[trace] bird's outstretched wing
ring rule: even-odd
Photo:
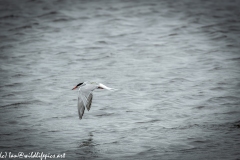
[[[87,84],[83,86],[79,89],[78,102],[78,110],[79,118],[82,119],[84,113],[85,107],[86,107],[88,111],[90,110],[93,96],[92,91],[98,87],[98,86],[91,84]]]
[[[85,108],[82,100],[79,95],[78,100],[78,111],[79,119],[82,119],[82,117],[84,113]]]
[[[88,97],[88,103],[86,107],[88,111],[90,110],[92,102],[93,94],[91,92],[90,95]]]

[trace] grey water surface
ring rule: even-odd
[[[78,159],[134,159],[191,160],[195,159],[202,160],[206,159],[233,160],[240,159],[240,37],[240,1],[228,0],[224,1],[188,0],[176,1],[172,0],[128,1],[122,0],[111,1],[105,0],[101,1],[53,0],[49,1],[31,0],[0,0],[0,147],[0,152],[24,153],[39,152],[54,154],[66,154],[65,159],[73,160]],[[94,94],[91,110],[85,113],[82,120],[78,120],[77,109],[77,91],[71,90],[75,85],[84,81],[96,81],[119,90],[115,91],[96,90]]]

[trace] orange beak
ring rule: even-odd
[[[78,86],[76,86],[71,90],[74,90],[78,88]]]

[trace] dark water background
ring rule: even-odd
[[[176,1],[172,0],[146,1],[70,1],[55,0],[49,1],[27,0],[0,0],[0,128],[0,152],[41,152],[54,154],[66,153],[66,159],[180,159],[188,160],[197,159],[201,160],[206,159],[240,159],[240,28],[240,1],[226,0],[227,1],[186,0]],[[95,91],[91,112],[86,111],[82,120],[78,120],[77,109],[77,93],[70,89],[78,83],[89,80],[96,81],[120,90],[114,92],[102,91]]]

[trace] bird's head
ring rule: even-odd
[[[80,83],[76,85],[72,90],[74,90],[80,87],[83,83]]]

